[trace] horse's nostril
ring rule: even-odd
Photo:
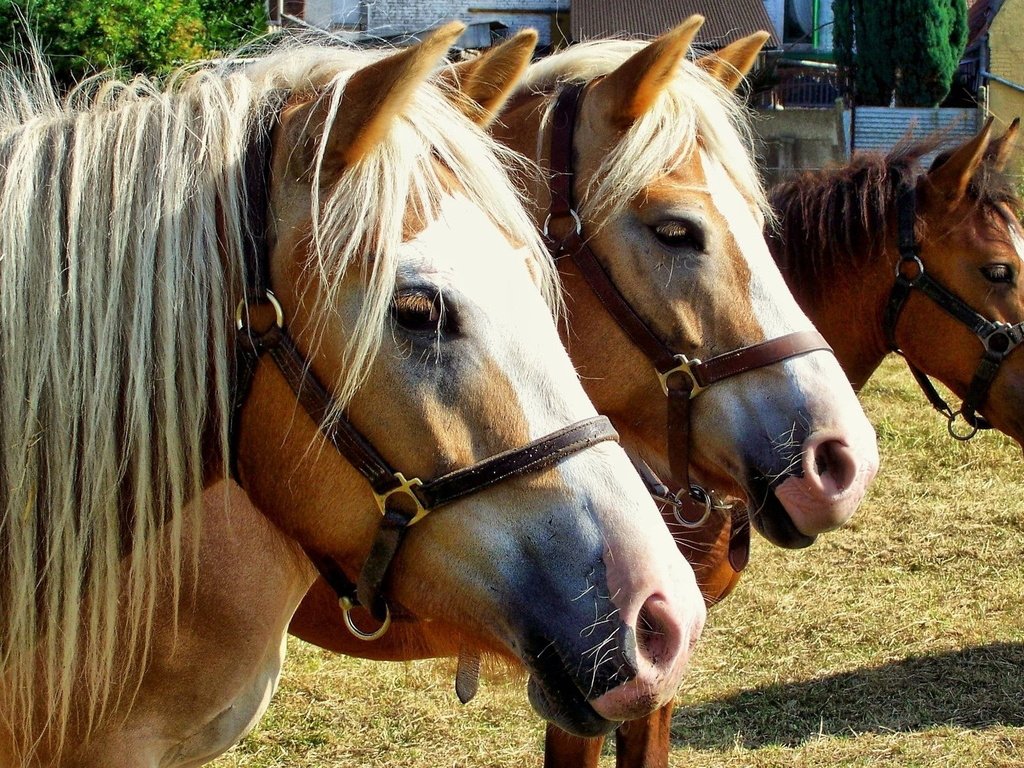
[[[655,612],[650,610],[648,601],[642,608],[637,619],[636,632],[638,651],[648,659],[654,665],[659,664],[665,653],[667,638],[666,628]]]
[[[817,456],[815,460],[815,467],[816,471],[820,476],[826,473],[828,469],[828,464],[823,450]]]

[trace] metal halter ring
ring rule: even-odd
[[[895,270],[895,274],[897,278],[901,278],[912,284],[925,273],[925,268],[919,256],[915,253],[908,255],[904,255],[897,263]],[[913,262],[919,271],[912,278],[904,274],[902,268],[908,262]]]
[[[972,439],[978,433],[979,428],[971,424],[965,418],[965,422],[971,431],[964,433],[957,433],[955,426],[959,413],[953,412],[947,418],[947,430],[950,436],[956,440],[966,442]]]
[[[274,309],[275,313],[275,324],[279,329],[284,327],[284,315],[282,307],[276,297],[270,290],[266,290],[264,293],[265,300],[270,303]],[[247,306],[247,301],[243,298],[236,307],[235,316],[236,329],[240,331],[245,327],[245,310]]]
[[[580,235],[582,232],[582,222],[575,209],[570,209],[569,213],[574,222],[576,235]],[[548,213],[544,221],[542,229],[542,235],[546,240],[549,236],[549,225],[552,218],[551,213]]]
[[[680,361],[679,365],[665,372],[656,371],[658,377],[666,397],[669,393],[668,380],[671,375],[675,373],[683,373],[690,379],[692,386],[690,390],[690,398],[693,398],[706,388],[699,384],[691,367],[701,365],[701,360],[697,358],[690,359],[685,355],[680,354],[673,356],[676,360]]]
[[[338,602],[343,614],[344,624],[351,634],[360,640],[370,642],[378,639],[386,633],[391,625],[391,614],[389,608],[385,602],[385,617],[380,627],[374,631],[369,633],[364,632],[357,627],[351,617],[351,611],[355,607],[351,599],[343,596],[339,598]]]
[[[430,510],[425,507],[420,499],[413,490],[414,487],[423,485],[422,480],[415,477],[408,479],[400,472],[395,472],[394,476],[399,481],[399,485],[381,494],[375,492],[374,495],[382,515],[386,512],[387,499],[396,494],[404,494],[411,498],[415,506],[416,512],[407,524],[411,526],[427,515]]]
[[[680,525],[690,528],[697,528],[702,526],[706,523],[710,516],[713,508],[713,503],[711,495],[702,487],[691,483],[689,491],[690,498],[699,503],[704,504],[704,512],[698,520],[690,520],[681,515],[681,511],[683,504],[677,499],[673,506],[673,517]]]

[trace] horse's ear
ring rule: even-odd
[[[953,151],[945,162],[929,170],[927,178],[933,188],[943,195],[950,204],[956,204],[964,197],[973,176],[984,160],[991,138],[993,119],[989,118],[982,130],[974,137]]]
[[[611,124],[621,129],[627,128],[650,109],[660,94],[672,80],[680,63],[704,21],[704,16],[693,15],[676,27],[653,41],[635,54],[592,88],[598,102],[604,104]]]
[[[730,43],[719,51],[701,57],[694,62],[707,72],[729,90],[735,90],[755,63],[758,55],[770,36],[768,31],[759,31]]]
[[[1015,140],[1019,130],[1021,120],[1018,116],[1010,124],[1004,134],[1000,137],[992,140],[985,155],[985,161],[998,172],[1005,169],[1014,148]]]
[[[411,102],[417,89],[431,76],[444,56],[466,27],[459,22],[451,22],[435,30],[419,43],[404,49],[355,72],[345,85],[341,105],[326,137],[321,170],[321,186],[330,186],[345,168],[355,163],[384,139],[394,120]],[[330,108],[330,98],[319,98],[287,111],[285,117],[290,125],[297,126],[298,134],[294,136],[295,145],[307,149],[304,159],[310,165],[313,159],[312,149],[318,146]]]
[[[466,97],[457,104],[471,120],[485,128],[495,119],[528,67],[538,40],[538,33],[530,28],[521,31],[506,41],[485,51],[475,58],[444,68],[439,77],[440,81]]]

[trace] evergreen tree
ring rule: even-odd
[[[967,41],[967,10],[965,0],[833,0],[833,11],[835,20],[833,37],[837,63],[855,89],[854,97],[858,104],[888,106],[894,99],[899,106],[936,106],[946,96]]]

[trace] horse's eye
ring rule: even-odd
[[[705,240],[704,233],[701,227],[695,223],[681,220],[671,220],[659,224],[651,228],[655,236],[663,245],[672,248],[687,248],[701,252],[705,251]]]
[[[1014,276],[1012,268],[1006,264],[990,264],[980,268],[981,273],[985,279],[992,283],[1003,284],[1009,284],[1013,282]]]
[[[392,316],[398,325],[409,332],[421,334],[435,334],[445,329],[445,314],[443,302],[439,293],[418,288],[399,291],[394,297],[391,310]]]

